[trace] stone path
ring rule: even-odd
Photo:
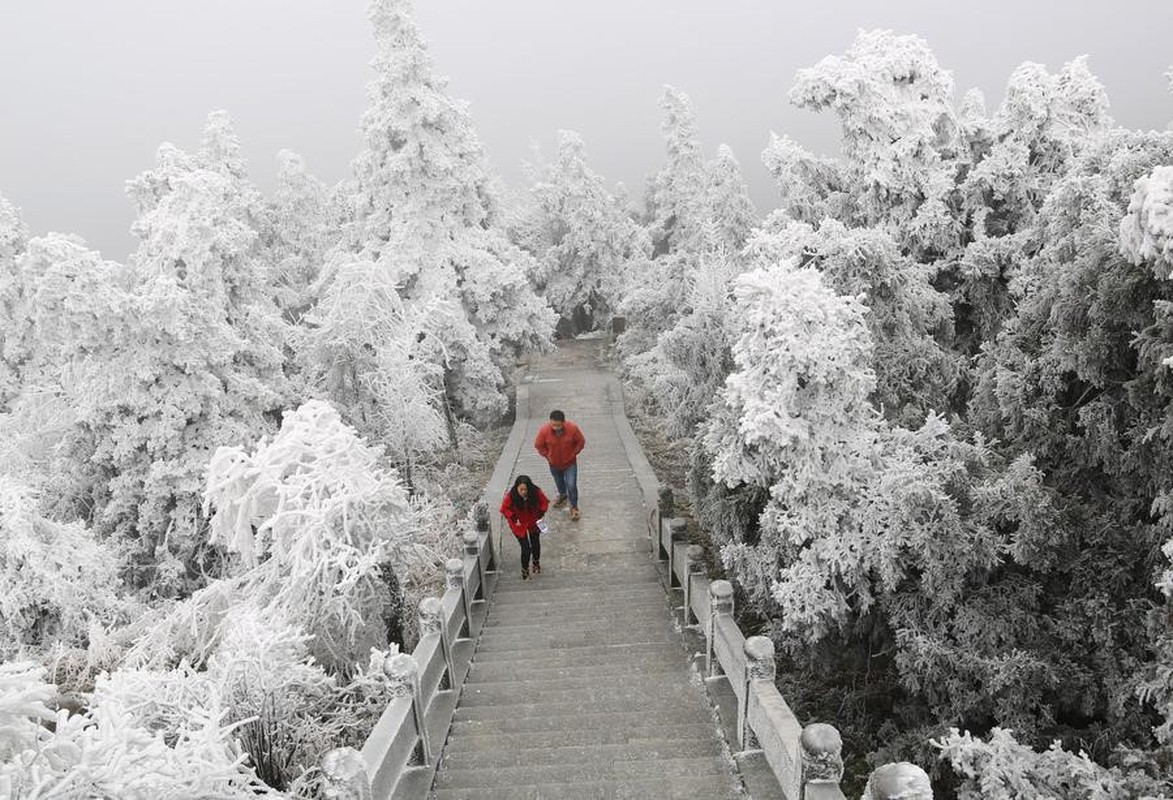
[[[543,537],[542,574],[522,582],[518,545],[507,529],[501,543],[502,571],[442,755],[431,796],[435,800],[575,800],[587,798],[746,798],[698,676],[692,670],[649,549],[644,498],[635,475],[647,462],[627,455],[633,439],[623,414],[621,393],[612,374],[598,362],[602,342],[588,340],[566,343],[550,356],[534,360],[519,392],[519,418],[528,420],[521,446],[502,455],[513,463],[509,478],[525,472],[553,498],[553,480],[531,443],[551,408],[560,408],[583,429],[588,445],[579,458],[580,520],[572,523],[565,508],[549,512],[550,534]]]

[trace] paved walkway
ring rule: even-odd
[[[623,414],[621,391],[612,373],[599,363],[602,341],[567,342],[552,355],[534,360],[519,389],[518,420],[526,420],[523,437],[504,450],[501,473],[526,473],[553,498],[553,481],[542,459],[533,451],[532,441],[551,408],[559,408],[582,427],[588,444],[579,458],[580,521],[571,521],[565,508],[549,512],[551,532],[543,537],[542,574],[522,582],[518,545],[507,529],[501,543],[502,571],[459,703],[431,794],[435,800],[518,800],[599,798],[736,798],[745,796],[699,679],[693,672],[651,555],[646,530],[647,506],[637,476],[651,473]]]

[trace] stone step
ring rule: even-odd
[[[677,758],[623,761],[593,761],[547,765],[462,769],[443,768],[438,771],[433,787],[437,790],[448,788],[473,788],[480,789],[516,787],[539,784],[564,784],[608,782],[620,782],[630,780],[661,780],[673,778],[684,779],[706,776],[723,776],[732,784],[731,767],[719,757],[705,758]]]
[[[517,748],[501,747],[461,750],[446,749],[439,767],[440,771],[483,768],[544,766],[574,764],[607,764],[625,761],[645,761],[692,758],[697,759],[718,759],[724,755],[724,748],[712,731],[708,739],[696,738],[678,741],[649,739],[610,745],[578,745],[564,743],[561,733],[552,733],[544,746]]]
[[[716,741],[719,734],[714,722],[654,725],[633,725],[620,729],[608,727],[592,729],[573,728],[566,730],[519,733],[472,733],[468,731],[450,737],[444,747],[444,754],[501,749],[539,749],[553,746],[562,747],[594,745],[598,746],[632,744],[640,744],[647,741],[658,742],[684,742],[694,740]]]
[[[614,604],[665,595],[661,583],[656,577],[627,581],[596,581],[586,584],[576,581],[558,581],[544,572],[526,581],[519,580],[512,584],[503,579],[493,594],[493,605],[521,603],[531,603],[537,600],[550,603],[575,601],[584,598],[603,603]]]
[[[462,716],[458,707],[450,731],[450,738],[466,735],[478,735],[508,733],[528,734],[551,731],[622,729],[661,725],[681,725],[711,723],[711,711],[707,708],[699,709],[691,704],[686,707],[668,707],[651,710],[639,709],[616,712],[605,709],[591,709],[563,715],[551,711],[539,716],[495,715],[483,713]]]
[[[496,629],[523,624],[541,624],[556,625],[575,624],[585,627],[596,625],[612,626],[618,623],[652,623],[669,626],[674,619],[665,594],[658,597],[621,603],[592,605],[590,599],[585,597],[580,600],[556,604],[538,602],[490,608],[485,620],[486,634]]]
[[[603,781],[591,783],[570,784],[554,783],[491,789],[487,788],[461,788],[435,789],[430,796],[433,800],[746,800],[730,776],[713,775],[700,777],[621,781]]]
[[[525,619],[541,619],[558,620],[563,618],[588,620],[592,618],[603,620],[617,620],[655,616],[660,619],[669,609],[668,597],[661,592],[657,594],[650,593],[644,597],[631,597],[615,602],[599,600],[588,595],[569,597],[553,602],[540,597],[532,598],[530,603],[501,604],[490,604],[486,621],[490,626],[499,621],[515,621]]]
[[[680,674],[680,670],[688,664],[686,651],[674,647],[667,651],[628,656],[622,660],[606,660],[596,664],[598,660],[565,662],[560,653],[557,664],[541,663],[526,658],[524,662],[498,661],[484,661],[474,662],[466,679],[467,683],[476,683],[515,680],[552,680],[585,676],[619,676],[631,674],[649,675]]]
[[[694,690],[690,691],[680,688],[674,691],[661,693],[650,697],[637,693],[612,692],[605,694],[577,696],[568,695],[539,703],[512,702],[507,700],[497,703],[482,704],[462,703],[455,710],[454,721],[465,721],[503,719],[526,717],[572,717],[585,714],[643,712],[656,712],[669,707],[684,711],[690,711],[696,715],[695,721],[700,721],[708,715],[708,708]],[[566,729],[573,729],[574,722],[567,724]]]
[[[505,662],[517,663],[521,668],[530,667],[537,669],[553,667],[613,663],[626,663],[633,658],[682,654],[684,650],[678,636],[671,640],[648,643],[614,643],[536,652],[519,650],[477,650],[474,664],[485,664]]]
[[[612,645],[636,645],[640,644],[680,642],[680,635],[665,624],[661,626],[590,631],[586,630],[562,630],[556,627],[543,628],[538,631],[483,636],[478,643],[475,659],[491,653],[509,651],[525,652],[588,648]]]
[[[601,675],[586,670],[570,676],[547,678],[537,678],[529,674],[517,674],[497,680],[466,681],[460,700],[475,693],[496,692],[508,689],[523,689],[528,691],[545,693],[557,691],[594,690],[601,688],[612,687],[617,690],[654,692],[661,686],[688,685],[688,676],[678,665],[674,671],[663,670],[658,674],[652,674],[642,671],[629,670],[625,672]]]
[[[505,683],[471,685],[461,692],[459,707],[467,709],[482,706],[530,706],[601,703],[626,699],[639,702],[670,703],[687,693],[694,695],[700,690],[679,679],[671,682],[659,681],[646,681],[621,684],[603,680],[585,682],[580,685],[533,687],[523,680]]]

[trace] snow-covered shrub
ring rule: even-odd
[[[1150,174],[1137,180],[1134,192],[1130,200],[1127,214],[1120,222],[1120,249],[1122,254],[1134,263],[1151,262],[1159,278],[1169,278],[1173,267],[1173,165],[1155,167]]]
[[[167,717],[167,729],[142,722],[158,719],[157,690],[144,698],[141,681],[99,677],[88,711],[78,714],[49,709],[57,688],[43,682],[43,671],[28,664],[0,666],[0,795],[18,800],[84,800],[95,797],[116,797],[131,800],[186,800],[203,796],[229,799],[274,796],[249,770],[246,756],[234,742],[234,725],[224,723],[230,711],[213,691],[200,692],[198,681],[169,682],[174,709]]]
[[[1137,797],[1152,800],[1173,796],[1173,782],[1150,777],[1140,768],[1118,767],[1107,768],[1090,759],[1085,752],[1071,753],[1055,740],[1048,749],[1040,752],[1017,742],[1011,730],[994,727],[985,740],[954,728],[934,743],[955,773],[963,778],[957,794],[959,800],[1048,800],[1059,797],[1069,800],[1132,800]]]
[[[251,454],[240,448],[219,448],[208,468],[205,511],[211,513],[211,538],[238,555],[249,572],[243,576],[248,594],[264,607],[280,609],[313,636],[311,648],[317,661],[332,671],[349,672],[371,646],[385,646],[389,629],[400,623],[401,584],[422,581],[452,549],[417,540],[417,514],[396,474],[379,465],[379,452],[361,440],[328,403],[313,400],[286,414],[280,433],[270,442],[263,440]]]
[[[0,586],[4,587],[0,594],[0,659],[12,657],[23,649],[47,647],[54,642],[69,646],[84,645],[92,624],[113,624],[128,607],[118,595],[119,583],[116,558],[80,523],[61,523],[45,518],[39,511],[36,493],[6,475],[0,475]]]

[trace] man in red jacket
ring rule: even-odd
[[[556,409],[550,412],[549,421],[540,428],[534,442],[535,449],[548,462],[551,474],[554,479],[558,495],[553,507],[560,507],[569,499],[571,520],[579,519],[576,458],[585,446],[585,439],[580,428],[573,422],[566,420],[564,413]]]

